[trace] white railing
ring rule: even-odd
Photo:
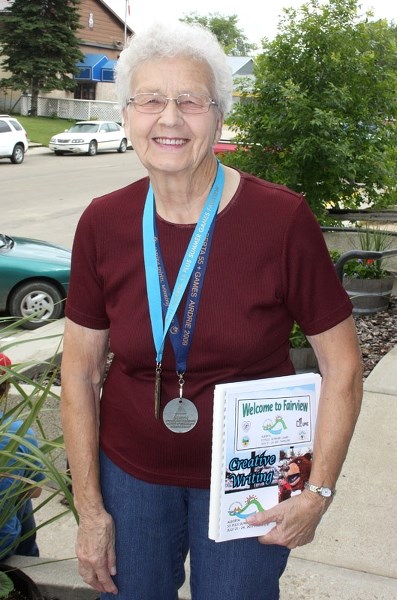
[[[44,97],[38,97],[37,116],[54,117],[78,120],[111,120],[121,123],[121,116],[118,104],[116,102],[83,100],[62,98]],[[18,112],[23,115],[29,115],[31,110],[31,95],[22,95],[18,104]]]

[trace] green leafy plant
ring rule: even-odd
[[[381,260],[369,259],[354,259],[347,261],[344,267],[344,276],[357,279],[381,279],[389,276],[389,272],[381,267]]]
[[[341,256],[341,252],[339,250],[333,249],[329,249],[329,254],[331,259],[334,264],[338,261]]]
[[[0,408],[0,437],[7,436],[7,443],[0,451],[0,478],[8,478],[14,481],[4,492],[0,493],[0,529],[17,513],[29,490],[38,485],[45,487],[48,492],[44,500],[35,501],[34,513],[38,513],[48,503],[58,496],[65,497],[68,507],[62,506],[58,515],[37,525],[36,529],[46,526],[67,514],[72,510],[77,520],[77,514],[74,509],[70,478],[66,470],[58,468],[59,457],[64,451],[63,435],[59,430],[54,434],[49,433],[48,416],[50,412],[59,412],[59,396],[54,390],[54,382],[58,375],[59,366],[57,358],[59,351],[59,346],[52,359],[42,365],[39,376],[35,376],[35,365],[21,363],[2,368],[4,373],[0,375],[0,384],[11,378],[14,390],[8,399],[4,399]],[[6,572],[0,572],[0,598],[5,598],[13,588],[13,584]],[[29,427],[34,430],[38,443],[38,448],[25,437]],[[2,328],[2,336],[9,336],[10,330],[17,329],[18,322]],[[10,543],[7,549],[7,554],[14,549],[17,544],[33,532],[27,532],[24,537]],[[33,480],[33,474],[39,470],[46,478],[38,484]],[[32,473],[31,477],[22,477],[13,473],[18,469]],[[10,423],[22,422],[15,433],[10,432]],[[18,448],[22,444],[29,449],[30,454],[18,452]],[[1,351],[4,352],[15,343],[1,345]]]
[[[290,334],[290,344],[291,348],[309,348],[311,347],[305,335],[302,331],[298,323],[294,322],[294,324]]]

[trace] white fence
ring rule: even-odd
[[[48,97],[39,97],[37,115],[40,116],[79,120],[109,120],[121,123],[121,114],[117,103],[108,101],[96,101],[72,99]],[[13,112],[23,115],[29,115],[31,110],[31,95],[22,95],[18,101],[14,102],[12,107],[8,106],[4,97],[0,99],[0,112],[10,112],[11,108]]]
[[[38,97],[38,107],[37,116],[57,117],[66,119],[85,120],[109,120],[121,122],[121,114],[117,103],[106,101],[95,101],[59,98],[43,97]],[[21,114],[29,114],[31,104],[31,100],[30,96],[23,96],[21,104]]]

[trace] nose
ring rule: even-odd
[[[176,99],[172,98],[168,98],[166,106],[163,110],[159,115],[160,119],[168,124],[171,124],[183,120],[183,113],[179,108],[177,104]]]

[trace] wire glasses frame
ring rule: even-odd
[[[139,93],[129,99],[127,105],[133,105],[137,111],[142,113],[157,114],[163,112],[170,100],[175,101],[178,108],[182,113],[189,114],[200,114],[207,113],[211,106],[217,106],[217,103],[209,97],[205,95],[185,93],[181,94],[174,98],[157,93]]]

